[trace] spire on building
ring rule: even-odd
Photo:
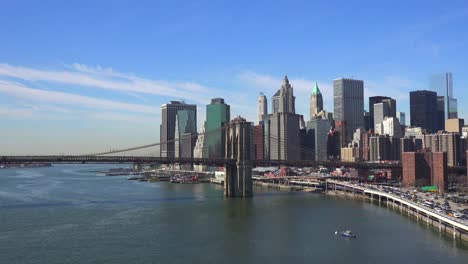
[[[289,80],[286,74],[283,81],[283,85],[286,85],[284,86],[289,85]]]
[[[317,116],[322,112],[323,112],[323,98],[317,83],[316,81],[312,92],[310,100],[310,120],[311,120],[318,117]],[[322,118],[326,115],[325,111],[324,113],[322,113]]]
[[[318,86],[317,82],[315,82],[315,84],[314,88],[312,92],[313,95],[320,94],[321,94],[321,92]]]

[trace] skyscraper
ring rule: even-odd
[[[420,127],[430,133],[437,131],[437,119],[435,118],[437,113],[437,93],[432,91],[423,90],[417,91],[410,92],[410,112],[411,126],[416,127]]]
[[[224,99],[220,98],[215,98],[211,100],[211,104],[207,105],[206,112],[206,128],[205,145],[207,153],[207,158],[224,158],[225,154],[225,141],[224,139],[225,133],[222,129],[224,125],[230,122],[230,106],[224,102]]]
[[[334,80],[334,116],[336,123],[336,128],[340,131],[341,137],[341,146],[347,145],[352,139],[354,131],[358,128],[364,127],[364,83],[362,80],[346,79],[342,78]]]
[[[382,102],[380,103],[374,104],[374,128],[373,128],[376,133],[382,133],[377,131],[380,130],[381,124],[385,117],[389,117],[390,115],[390,109],[389,104],[385,103],[386,102]]]
[[[196,111],[188,110],[179,110],[176,115],[175,137],[174,148],[175,151],[174,156],[176,157],[189,158],[193,157],[193,152],[197,138],[197,130],[196,119]]]
[[[293,89],[286,75],[280,88],[272,98],[272,114],[269,115],[267,127],[268,131],[264,132],[266,137],[268,134],[268,142],[265,140],[265,151],[269,153],[269,157],[265,156],[265,158],[269,158],[273,160],[296,160],[300,159],[300,124],[301,116],[296,114],[295,113],[295,98],[293,94]]]
[[[406,117],[405,112],[397,112],[396,116],[401,126],[406,126]]]
[[[196,105],[187,104],[182,101],[172,101],[168,104],[162,105],[162,122],[160,126],[160,157],[166,157],[171,158],[175,157],[175,144],[174,140],[176,137],[175,133],[176,131],[176,127],[177,125],[178,134],[193,133],[197,133],[197,128]],[[178,118],[176,118],[180,110],[186,112],[180,114]],[[176,119],[178,120],[176,124]]]
[[[382,100],[382,103],[386,103],[388,105],[389,111],[388,117],[396,117],[396,109],[397,105],[396,104],[396,100],[391,98],[387,98]]]
[[[377,127],[380,127],[380,122],[382,122],[383,121],[385,117],[396,117],[396,100],[393,99],[389,97],[377,96],[375,97],[370,97],[369,100],[369,105],[373,118],[372,122],[373,126],[371,128],[377,131]]]
[[[315,116],[320,112],[323,110],[323,98],[318,86],[317,82],[316,82],[313,90],[311,95],[310,102],[310,119],[308,120],[312,120],[314,116]]]
[[[435,119],[436,117],[436,131],[444,130],[445,122],[445,97],[443,96],[437,96],[437,113]]]
[[[272,98],[272,113],[279,113],[277,112],[286,113],[291,113],[295,114],[295,98],[293,94],[293,88],[289,82],[289,80],[287,76],[285,76],[281,87],[275,94]]]
[[[258,98],[258,110],[257,108],[258,116],[258,123],[260,124],[268,114],[267,105],[267,97],[262,93],[261,92]]]
[[[382,103],[382,100],[387,99],[391,99],[390,97],[382,96],[372,96],[374,97],[369,97],[369,104],[370,122],[370,129],[374,129],[375,124],[374,121],[374,105],[378,103]]]
[[[319,161],[326,161],[328,158],[327,148],[328,142],[328,134],[330,130],[330,121],[327,119],[315,118],[307,122],[307,133],[313,141],[311,145],[313,153],[314,160]]]
[[[453,87],[452,72],[445,72],[447,73],[436,74],[432,75],[430,79],[430,90],[436,92],[440,96],[444,96],[444,119],[458,118],[458,112],[457,99],[454,98],[453,93]]]
[[[287,160],[291,161],[300,159],[300,130],[299,125],[300,119],[300,115],[289,113],[274,113],[270,115],[270,122],[269,145],[270,159],[275,160]]]

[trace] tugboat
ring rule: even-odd
[[[349,230],[348,230],[341,232],[341,236],[343,237],[352,238],[356,238],[356,235],[351,232],[353,231]]]

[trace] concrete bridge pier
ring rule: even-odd
[[[251,197],[253,194],[252,167],[252,159],[254,158],[253,137],[253,128],[251,123],[240,117],[236,117],[225,129],[226,137],[225,158],[236,160],[235,164],[226,164],[225,171],[224,192],[226,197]]]

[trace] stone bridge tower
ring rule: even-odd
[[[226,197],[249,197],[253,195],[252,170],[252,161],[254,157],[253,144],[253,128],[252,123],[248,122],[243,118],[239,116],[233,120],[227,125],[225,130],[226,136],[225,158],[228,159],[234,160],[235,163],[226,165],[225,170],[225,175],[224,188]]]

